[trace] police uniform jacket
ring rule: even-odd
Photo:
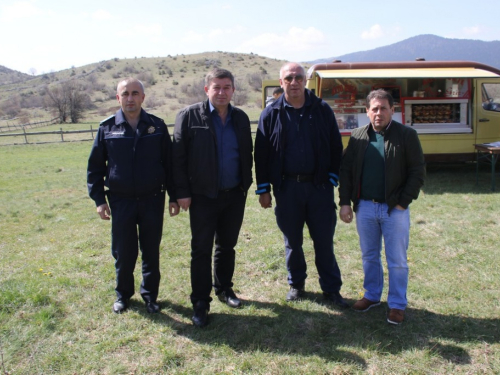
[[[101,122],[88,160],[87,181],[89,194],[98,206],[106,203],[105,194],[105,187],[114,195],[129,198],[140,198],[167,190],[171,201],[175,200],[171,174],[171,154],[172,142],[167,127],[162,119],[147,113],[142,108],[136,134],[130,125],[128,125],[121,109],[112,116]]]
[[[211,117],[209,101],[206,101],[194,104],[185,108],[179,112],[175,120],[173,152],[173,175],[177,198],[187,198],[195,194],[200,194],[212,198],[217,197],[219,187],[217,142],[215,128]],[[231,119],[237,139],[240,159],[241,187],[246,193],[253,181],[252,174],[253,162],[252,158],[253,146],[249,119],[246,113],[233,106],[231,112]]]

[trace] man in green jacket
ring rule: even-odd
[[[349,224],[353,218],[353,208],[356,213],[356,225],[360,240],[364,273],[364,296],[351,307],[356,311],[365,312],[371,308],[380,305],[384,279],[381,258],[382,237],[384,242],[389,278],[388,304],[389,310],[387,321],[392,324],[401,324],[404,319],[404,312],[407,305],[406,295],[408,280],[407,252],[409,241],[410,218],[409,205],[417,197],[424,182],[425,172],[425,165],[423,153],[416,131],[393,120],[394,104],[392,96],[383,89],[371,91],[367,98],[367,114],[371,123],[363,127],[353,130],[342,161],[339,192],[341,209],[339,218]]]

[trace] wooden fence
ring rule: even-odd
[[[62,142],[88,141],[94,139],[97,129],[94,129],[91,124],[89,130],[64,130],[61,128],[55,131],[37,132],[27,132],[25,127],[22,133],[18,133],[0,134],[0,140],[1,140],[5,137],[19,137],[23,139],[23,142],[4,143],[0,141],[0,146],[5,145],[32,144],[40,144]],[[54,136],[54,135],[58,136],[56,140],[41,141],[40,139],[49,136]],[[77,138],[70,136],[76,134],[90,134],[90,137],[77,137]],[[167,124],[171,136],[173,133],[173,128],[174,124]],[[256,125],[258,121],[251,121],[251,125]],[[252,133],[255,133],[254,126],[252,126]]]
[[[8,122],[10,121],[14,121],[17,119],[15,118],[5,122],[7,122],[7,125],[0,126],[0,133],[13,131],[16,130],[21,130],[25,131],[25,129],[32,129],[45,126],[51,125],[57,123],[59,119],[55,118],[48,120],[30,123],[24,124],[12,124]]]

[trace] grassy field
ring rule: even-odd
[[[190,236],[187,213],[165,220],[161,265],[163,276],[160,289],[161,314],[152,316],[147,314],[139,294],[134,297],[130,311],[122,315],[114,315],[110,309],[114,300],[114,268],[110,250],[110,224],[100,220],[86,191],[86,164],[91,142],[75,142],[44,145],[1,146],[0,151],[0,374],[399,374],[500,374],[500,226],[498,216],[500,193],[489,191],[490,175],[487,168],[482,169],[476,186],[474,165],[429,166],[426,185],[419,199],[411,205],[412,225],[409,255],[410,273],[407,318],[403,325],[396,327],[385,323],[386,303],[365,314],[337,310],[323,302],[314,265],[310,239],[305,242],[309,268],[306,300],[291,304],[284,301],[287,290],[282,239],[271,210],[261,210],[253,193],[249,196],[245,219],[238,244],[235,289],[245,303],[244,309],[232,310],[218,301],[212,303],[211,324],[204,329],[195,329],[190,322],[189,282]],[[335,240],[335,250],[344,278],[343,295],[351,304],[362,295],[362,270],[355,226],[338,222]]]

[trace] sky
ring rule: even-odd
[[[494,0],[424,0],[342,1],[330,0],[300,1],[252,0],[248,1],[232,0],[135,0],[87,0],[83,1],[61,0],[2,0],[0,6],[0,65],[29,74],[41,74],[85,65],[114,58],[159,57],[215,51],[250,53],[273,58],[302,62],[339,56],[349,53],[369,50],[401,41],[422,34],[432,34],[448,38],[471,39],[487,41],[500,40],[500,25],[498,7]]]

